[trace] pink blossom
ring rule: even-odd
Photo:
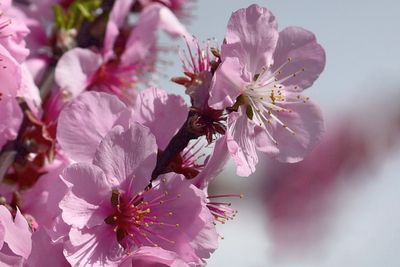
[[[131,1],[117,1],[114,6],[111,12],[111,18],[108,24],[102,53],[95,52],[88,49],[76,48],[69,51],[62,56],[57,65],[55,73],[55,80],[62,90],[68,90],[74,97],[85,90],[93,90],[106,92],[115,94],[126,102],[131,102],[134,100],[136,93],[133,89],[141,80],[145,75],[146,70],[153,68],[155,59],[154,56],[157,33],[159,27],[174,36],[179,35],[187,35],[185,28],[181,25],[174,15],[165,7],[158,4],[154,4],[147,7],[140,13],[137,25],[131,30],[129,36],[126,40],[122,40],[122,46],[117,41],[118,34],[121,34],[119,28],[128,14],[127,9]]]
[[[60,204],[63,220],[72,227],[69,236],[70,241],[65,245],[65,254],[68,261],[72,264],[78,266],[89,264],[105,264],[114,265],[125,255],[142,246],[156,246],[175,252],[187,262],[202,263],[198,255],[202,256],[207,254],[208,246],[207,241],[203,247],[198,236],[208,235],[203,232],[206,223],[211,222],[210,215],[203,202],[204,195],[182,177],[174,174],[165,175],[148,190],[146,188],[150,181],[151,173],[155,166],[157,147],[154,138],[148,129],[134,122],[126,131],[120,126],[116,126],[101,142],[94,156],[92,163],[77,163],[67,168],[61,176],[70,190]],[[195,239],[200,241],[191,244]]]
[[[31,252],[31,234],[28,223],[22,215],[18,209],[16,213],[14,220],[12,215],[8,209],[4,206],[0,205],[0,263],[7,264],[11,262],[19,262],[23,259],[19,258],[27,259]]]
[[[323,131],[323,125],[321,113],[318,107],[306,97],[299,95],[302,91],[312,85],[324,68],[325,62],[325,54],[323,48],[318,44],[314,35],[310,32],[298,27],[289,27],[278,33],[275,18],[268,9],[252,5],[245,9],[241,9],[233,13],[228,23],[228,27],[225,37],[226,42],[221,48],[221,58],[222,62],[215,74],[211,90],[209,103],[211,107],[218,109],[231,108],[231,112],[228,117],[227,140],[228,148],[237,166],[237,174],[241,176],[247,176],[253,172],[258,161],[256,150],[265,152],[281,161],[288,162],[296,162],[302,159],[306,153],[310,151],[319,140]]]

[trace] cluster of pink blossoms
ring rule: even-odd
[[[0,6],[0,156],[0,265],[11,266],[206,266],[206,261],[217,248],[219,236],[214,224],[232,219],[237,213],[222,199],[241,196],[236,194],[208,195],[208,185],[223,169],[229,157],[235,161],[238,176],[248,176],[256,170],[258,149],[283,162],[295,162],[301,160],[319,140],[323,132],[322,116],[317,106],[301,93],[317,79],[325,64],[325,53],[312,33],[301,28],[291,27],[278,32],[275,18],[268,9],[254,5],[232,13],[222,47],[201,46],[199,42],[189,35],[181,21],[188,21],[193,1],[107,0],[2,0]],[[179,96],[154,87],[147,88],[159,71],[165,49],[157,42],[160,29],[173,39],[183,39],[187,44],[187,51],[180,53],[184,76],[171,78],[173,82],[184,86],[191,100],[189,105]]]

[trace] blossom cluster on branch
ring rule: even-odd
[[[230,18],[222,46],[203,44],[188,33],[183,23],[190,20],[194,2],[188,0],[41,0],[0,0],[0,33],[0,204],[0,264],[8,266],[206,266],[206,261],[217,248],[219,236],[214,225],[234,218],[236,212],[225,199],[242,196],[237,194],[209,195],[207,186],[225,167],[230,157],[235,162],[237,176],[248,176],[256,171],[259,150],[282,162],[296,162],[302,160],[321,138],[323,131],[323,121],[319,107],[301,93],[318,78],[325,65],[325,53],[312,32],[298,27],[290,27],[279,31],[275,17],[267,8],[254,5],[235,11]],[[182,39],[187,45],[187,49],[178,53],[183,69],[183,75],[172,78],[172,82],[185,87],[185,92],[190,98],[189,104],[180,96],[169,93],[152,85],[162,63],[162,54],[173,50],[173,45],[166,49],[157,41],[160,29],[173,39]]]

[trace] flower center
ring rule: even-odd
[[[281,113],[285,112],[289,113],[293,112],[292,110],[284,107],[287,96],[293,93],[285,90],[284,82],[296,76],[305,71],[304,67],[294,73],[284,77],[280,77],[284,68],[291,63],[291,58],[287,58],[289,59],[272,73],[271,70],[272,64],[268,67],[263,67],[260,73],[253,76],[253,81],[246,86],[242,95],[244,99],[240,100],[246,104],[246,115],[259,126],[267,130],[268,124],[277,123],[293,134],[295,133],[286,123],[279,118]],[[269,135],[273,142],[277,144],[276,140],[270,135]],[[309,99],[308,97],[303,99],[304,102]],[[300,94],[296,98],[301,99]]]
[[[160,207],[166,203],[180,198],[180,194],[174,197],[169,196],[168,192],[166,191],[157,195],[153,194],[149,198],[151,199],[146,199],[146,195],[156,187],[154,187],[146,191],[141,192],[132,197],[116,189],[112,190],[111,199],[111,204],[114,209],[113,213],[105,218],[105,223],[113,227],[113,230],[116,234],[117,241],[125,248],[136,247],[144,245],[157,246],[162,242],[167,242],[175,245],[175,241],[168,238],[162,233],[165,231],[170,232],[171,228],[179,228],[179,224],[174,224],[166,222],[166,218],[173,216],[173,212],[164,212],[160,213]],[[165,227],[169,228],[166,230]]]
[[[107,62],[101,66],[97,71],[92,79],[89,89],[94,90],[115,94],[120,97],[129,98],[129,94],[128,90],[132,89],[137,82],[136,71],[136,66],[121,66],[115,62]]]

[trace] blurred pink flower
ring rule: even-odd
[[[128,34],[122,33],[120,29],[129,11],[130,1],[117,1],[112,9],[106,32],[103,51],[100,53],[95,52],[88,49],[76,48],[69,51],[62,56],[57,65],[55,73],[55,78],[56,82],[62,89],[67,91],[75,97],[85,90],[93,90],[111,93],[120,97],[124,102],[131,103],[135,100],[136,92],[135,87],[137,83],[142,82],[147,70],[154,66],[155,58],[155,48],[157,36],[157,30],[162,29],[174,36],[187,35],[186,31],[169,9],[159,4],[153,4],[147,7],[141,12],[137,23]]]
[[[275,18],[268,9],[252,5],[245,9],[241,9],[233,13],[229,21],[224,43],[221,50],[221,64],[217,70],[212,83],[209,103],[212,108],[219,109],[230,108],[232,112],[228,116],[227,138],[228,148],[237,166],[237,174],[241,176],[247,176],[254,172],[258,160],[256,149],[265,152],[283,162],[296,162],[302,159],[320,139],[323,131],[323,124],[321,112],[317,106],[299,93],[312,85],[322,71],[325,65],[325,54],[323,49],[317,42],[315,37],[312,33],[297,27],[289,27],[278,33]]]
[[[260,193],[263,197],[265,202],[269,229],[273,241],[272,252],[281,259],[287,259],[289,255],[297,254],[303,257],[305,253],[311,252],[322,246],[331,233],[330,228],[337,221],[336,204],[337,199],[343,199],[343,188],[351,192],[367,181],[367,177],[372,177],[375,170],[385,162],[385,158],[392,157],[394,151],[399,151],[399,109],[397,103],[393,105],[389,100],[385,107],[381,107],[379,114],[364,115],[369,112],[370,104],[359,111],[352,109],[349,117],[350,111],[345,111],[345,117],[338,118],[318,146],[301,162],[293,164],[287,164],[272,162],[267,160],[263,161],[267,166],[262,178],[263,186],[260,186]],[[390,99],[397,99],[393,95]],[[340,210],[347,208],[340,206]]]
[[[185,261],[201,264],[203,256],[207,256],[216,248],[210,248],[207,242],[202,241],[204,234],[209,241],[214,233],[213,229],[204,228],[212,221],[211,216],[204,204],[204,196],[202,192],[193,186],[182,177],[174,174],[164,176],[149,189],[146,189],[150,181],[151,173],[155,166],[157,148],[154,137],[147,128],[137,124],[132,124],[126,131],[120,126],[116,126],[101,142],[94,156],[92,163],[79,163],[72,165],[65,170],[62,177],[68,187],[69,191],[60,204],[63,220],[72,227],[69,236],[70,240],[65,246],[67,260],[72,264],[78,266],[89,264],[112,264],[136,249],[143,246],[157,246],[178,253]]]

